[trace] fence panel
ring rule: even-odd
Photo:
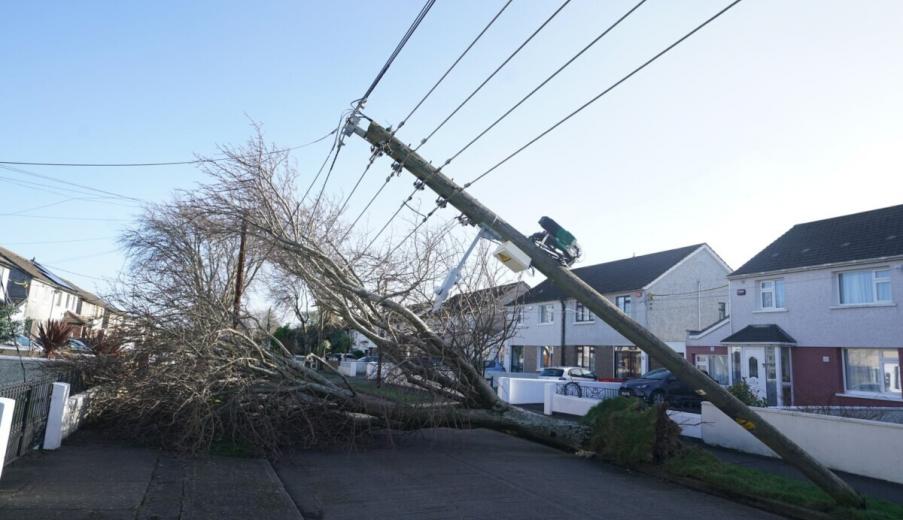
[[[78,378],[72,373],[63,373],[39,379],[0,386],[0,396],[15,400],[14,413],[5,461],[5,465],[39,447],[42,443],[49,413],[53,383],[58,382],[74,382],[78,384]]]

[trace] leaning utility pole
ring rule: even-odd
[[[241,298],[244,282],[243,278],[244,274],[245,252],[246,247],[247,221],[243,217],[242,222],[238,255],[235,283],[235,292],[233,306],[233,327],[237,328],[240,320]]]
[[[565,293],[579,301],[610,326],[669,370],[682,381],[690,386],[788,462],[796,467],[843,506],[863,507],[863,499],[846,483],[712,379],[700,371],[641,325],[620,311],[617,307],[536,245],[529,239],[474,198],[380,125],[371,122],[366,131],[355,126],[346,130],[357,134],[381,149],[446,201],[459,210],[473,223],[487,227],[502,239],[511,243],[530,257],[533,267],[545,275]]]

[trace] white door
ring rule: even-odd
[[[767,395],[766,384],[766,375],[764,363],[765,357],[765,351],[764,347],[742,347],[741,374],[746,381],[751,391],[755,393],[759,399],[765,399]]]

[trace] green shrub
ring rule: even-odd
[[[767,407],[767,401],[763,399],[759,399],[749,386],[744,378],[736,382],[728,388],[728,391],[746,405],[757,407]]]
[[[603,401],[589,411],[584,420],[592,429],[590,447],[598,454],[604,458],[623,465],[634,465],[642,463],[660,463],[678,450],[680,428],[667,417],[665,407],[649,407],[641,400],[632,398],[619,397]]]

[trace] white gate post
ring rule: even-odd
[[[43,444],[43,449],[48,450],[58,449],[61,446],[63,422],[70,391],[70,385],[67,383],[54,383],[52,392],[50,409],[46,426]]]
[[[554,410],[553,409],[553,401],[556,390],[557,383],[547,383],[544,388],[544,415],[552,415]]]
[[[5,464],[5,459],[11,432],[11,428],[15,407],[15,400],[8,398],[0,398],[0,476],[2,476],[2,471]]]

